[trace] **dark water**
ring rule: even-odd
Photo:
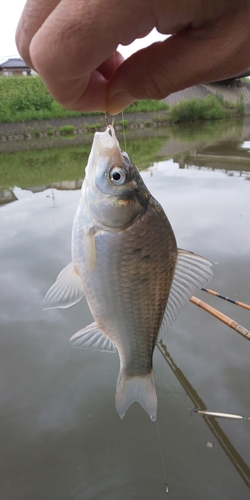
[[[84,300],[67,310],[42,311],[42,298],[57,274],[70,260],[70,241],[72,222],[80,194],[77,190],[40,190],[39,185],[21,184],[33,190],[9,189],[2,177],[3,190],[14,193],[17,200],[0,208],[0,262],[1,272],[0,305],[0,425],[1,441],[0,464],[0,498],[4,500],[96,500],[165,499],[166,495],[157,427],[137,403],[133,404],[121,422],[115,410],[114,397],[119,365],[118,355],[70,348],[68,341],[71,335],[91,321],[91,315]],[[195,500],[246,500],[250,498],[250,421],[218,419],[189,413],[191,408],[198,407],[212,411],[232,413],[250,416],[250,343],[234,331],[191,303],[182,312],[159,348],[155,350],[154,362],[158,399],[158,426],[170,499]],[[206,256],[215,264],[215,276],[209,287],[244,302],[250,303],[250,233],[249,229],[250,203],[250,125],[245,124],[224,124],[201,128],[167,129],[158,133],[161,141],[145,162],[147,169],[141,173],[151,192],[163,206],[173,226],[179,246]],[[197,295],[250,330],[250,312],[199,291]],[[134,153],[142,161],[149,138],[133,146]],[[3,153],[5,169],[16,159]],[[72,181],[69,163],[69,175],[54,182]],[[19,165],[25,178],[25,160]],[[60,155],[69,154],[69,150],[62,149]],[[43,149],[35,154],[45,155]],[[129,139],[127,149],[131,153]]]

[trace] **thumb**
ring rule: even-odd
[[[250,39],[250,32],[242,30],[242,23],[234,21],[233,31],[224,23],[223,30],[211,30],[207,27],[196,29],[188,29],[168,38],[163,42],[158,42],[137,52],[123,62],[109,82],[108,91],[108,110],[110,114],[116,114],[137,99],[163,99],[171,93],[178,91],[196,84],[217,81],[235,76],[246,70],[250,67],[250,55],[247,50]]]

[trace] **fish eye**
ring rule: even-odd
[[[127,177],[125,170],[121,167],[115,166],[110,171],[109,176],[112,183],[116,185],[121,185],[125,184]]]

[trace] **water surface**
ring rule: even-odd
[[[118,355],[70,348],[68,341],[71,335],[93,320],[84,300],[70,309],[42,311],[42,298],[60,270],[70,261],[70,242],[72,222],[80,194],[78,188],[83,175],[85,157],[77,167],[80,149],[74,159],[79,175],[72,179],[70,160],[73,154],[70,146],[54,154],[52,162],[47,150],[36,151],[41,167],[37,174],[44,184],[14,183],[28,173],[24,156],[18,167],[18,153],[0,155],[0,165],[12,169],[11,184],[0,178],[3,190],[13,193],[17,200],[0,207],[0,265],[1,269],[0,310],[1,333],[0,340],[0,409],[1,428],[0,498],[7,500],[95,500],[166,499],[157,428],[138,404],[134,403],[121,422],[115,410],[115,387],[119,369]],[[190,414],[190,409],[198,406],[211,411],[235,413],[250,416],[249,364],[250,346],[248,341],[194,305],[190,303],[182,312],[154,356],[154,362],[158,399],[158,423],[167,481],[172,499],[248,500],[250,493],[250,422],[217,419]],[[144,181],[167,213],[176,235],[178,246],[205,256],[215,264],[215,275],[210,287],[236,299],[250,303],[250,243],[249,220],[250,196],[250,128],[247,122],[241,124],[222,124],[196,131],[192,128],[162,130],[152,148],[152,158],[147,148],[150,132],[144,140],[128,142],[127,149],[133,158],[137,156]],[[249,312],[200,292],[196,294],[250,330]],[[64,177],[51,180],[42,164],[49,167],[53,174],[62,169]]]

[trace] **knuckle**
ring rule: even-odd
[[[165,98],[170,92],[170,85],[165,71],[160,73],[157,71],[149,71],[146,76],[146,77],[142,83],[143,85],[143,93],[146,99],[152,99],[159,100]]]

